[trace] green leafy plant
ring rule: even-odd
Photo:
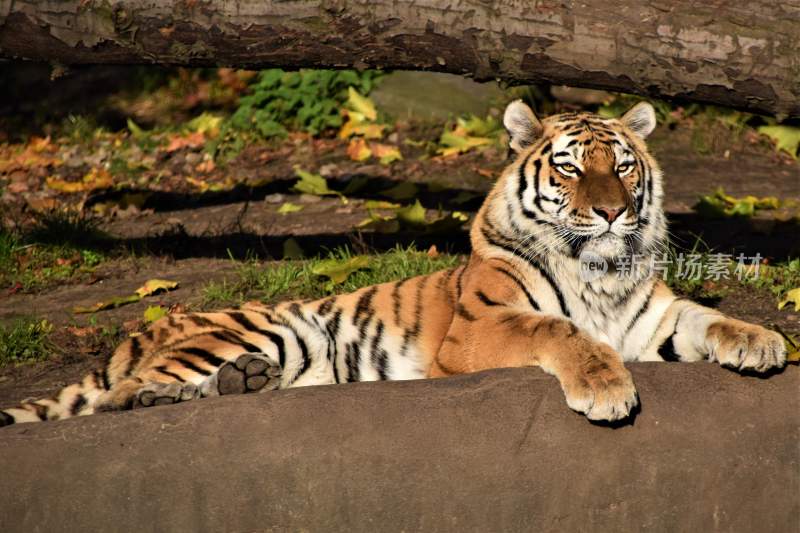
[[[339,110],[348,97],[348,88],[353,87],[362,95],[368,94],[381,74],[376,71],[357,72],[350,70],[303,70],[295,72],[287,72],[280,69],[268,69],[260,72],[250,87],[252,93],[240,99],[239,107],[230,118],[230,125],[235,128],[255,131],[263,138],[285,135],[287,129],[301,130],[316,134],[327,129],[340,127],[343,121]]]

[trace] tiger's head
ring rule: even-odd
[[[607,119],[591,113],[566,113],[539,120],[528,106],[517,100],[508,106],[504,115],[504,124],[509,134],[514,160],[507,168],[492,195],[496,200],[486,213],[488,222],[503,226],[502,235],[515,241],[527,253],[544,255],[556,252],[572,257],[591,252],[607,259],[653,252],[664,243],[666,227],[662,209],[662,173],[648,151],[644,139],[655,129],[656,119],[652,105],[642,101],[618,119]]]

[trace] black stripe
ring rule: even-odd
[[[472,322],[478,319],[468,311],[462,303],[458,303],[455,310],[457,315],[463,318],[468,321]]]
[[[325,323],[325,328],[328,338],[328,352],[327,357],[334,362],[334,372],[336,369],[336,343],[340,326],[343,311],[339,308],[331,319]]]
[[[532,178],[533,179],[535,195],[534,198],[534,205],[542,211],[540,200],[540,176],[542,165],[540,158],[534,161],[534,174]],[[523,211],[526,217],[537,219],[537,217],[531,212],[527,212],[523,205]]]
[[[285,365],[285,345],[283,337],[276,333],[271,331],[265,330],[263,333],[276,347],[278,351],[278,359],[281,369],[283,369]]]
[[[228,361],[219,357],[207,350],[197,347],[188,347],[180,349],[181,352],[198,357],[211,366],[215,368],[219,368]],[[254,353],[260,353],[259,349]]]
[[[262,353],[261,348],[240,338],[240,335],[230,330],[224,330],[220,331],[213,331],[209,333],[212,337],[225,342],[242,347],[247,353]]]
[[[10,414],[0,410],[0,427],[11,425],[15,423],[16,421],[14,416]]]
[[[675,350],[674,345],[673,339],[675,334],[674,333],[666,339],[658,349],[658,353],[665,361],[672,362],[676,362],[680,361],[680,357]]]
[[[156,371],[164,375],[172,378],[179,382],[183,382],[185,380],[181,376],[175,373],[168,370],[165,365],[161,365],[154,368]]]
[[[333,307],[335,299],[334,297],[330,297],[323,300],[323,301],[318,308],[317,313],[323,317],[329,313]]]
[[[461,295],[463,290],[462,279],[466,271],[466,266],[460,266],[460,271],[457,277],[457,298],[460,298]]]
[[[504,274],[517,284],[520,289],[524,292],[529,303],[534,310],[540,311],[540,307],[531,294],[528,290],[524,283],[510,272],[502,268],[498,267],[493,267],[498,271]]]
[[[478,290],[475,294],[481,302],[485,305],[489,306],[493,306],[506,305],[495,301],[491,299],[482,291]]]
[[[395,283],[392,291],[393,311],[395,324],[399,326],[400,324],[400,313],[402,298],[400,291],[401,287],[409,280],[405,279]]]
[[[364,314],[366,316],[365,320],[369,320],[369,315],[373,313],[371,302],[377,290],[377,286],[373,286],[365,291],[358,299],[353,318],[353,325],[357,325],[360,317]]]
[[[24,405],[29,405],[33,407],[35,413],[39,420],[44,421],[48,419],[48,407],[35,402],[31,402]]]
[[[127,367],[126,374],[130,374],[134,369],[136,364],[141,357],[143,353],[140,340],[136,337],[132,337],[130,340],[130,355]]]
[[[645,314],[649,307],[650,302],[654,293],[655,288],[656,284],[653,283],[643,305],[640,307],[627,327],[624,334],[628,334],[641,317],[641,316]]]
[[[528,181],[525,172],[525,170],[529,161],[532,156],[530,152],[519,168],[518,183],[518,199],[523,215],[538,221],[538,217],[526,207],[524,200],[524,193],[526,192],[528,185]],[[534,202],[536,202],[536,197],[538,197],[538,176],[541,165],[541,163],[538,159],[534,161],[536,167],[533,179],[535,184],[535,195]]]
[[[360,360],[360,348],[356,342],[351,342],[346,347],[346,352],[345,357],[348,371],[347,382],[360,381],[360,372],[359,368]]]
[[[73,401],[69,409],[69,413],[73,416],[77,415],[80,410],[88,403],[86,398],[82,394],[78,394]]]
[[[289,384],[295,381],[305,373],[311,365],[311,361],[306,343],[296,330],[287,324],[286,326],[293,334],[300,349],[302,361],[302,367],[289,382]]]
[[[192,362],[186,359],[175,356],[172,360],[179,364],[183,366],[187,369],[196,373],[200,375],[207,376],[212,374],[212,372],[206,369],[200,367],[196,365]]]
[[[262,333],[263,330],[257,326],[250,320],[246,316],[245,314],[239,311],[232,312],[228,312],[228,316],[237,323],[242,326],[245,330],[258,333]]]
[[[411,338],[416,339],[421,331],[422,307],[422,295],[425,286],[428,280],[428,276],[424,276],[418,283],[415,294],[414,321],[412,327],[405,330],[403,336],[403,343],[401,349],[401,356],[406,356]]]
[[[100,370],[95,370],[94,373],[97,380],[104,390],[108,391],[111,387],[108,378],[107,370],[105,366]]]
[[[211,327],[215,326],[214,322],[204,317],[199,316],[194,314],[187,314],[185,318],[199,327]]]
[[[525,255],[521,255],[514,247],[499,242],[492,238],[483,230],[483,235],[491,245],[498,247],[521,259],[537,270],[540,274],[548,283],[559,301],[561,312],[567,317],[571,316],[568,309],[563,295],[555,283],[549,271],[535,259]]]
[[[381,380],[387,380],[387,367],[388,355],[386,351],[380,348],[380,343],[382,339],[384,330],[384,323],[378,319],[376,328],[376,332],[372,340],[371,347],[371,362],[374,365]]]

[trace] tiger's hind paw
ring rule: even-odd
[[[200,397],[200,392],[197,386],[192,383],[185,383],[174,382],[170,383],[149,383],[137,391],[133,404],[133,408],[149,407],[160,405],[167,405],[196,399]]]
[[[219,370],[217,374],[217,388],[220,395],[233,394],[240,394],[261,391],[273,390],[279,388],[282,371],[280,366],[262,354],[248,353],[240,356],[234,361],[225,363]]]

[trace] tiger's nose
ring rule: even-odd
[[[598,207],[593,207],[593,211],[600,216],[610,224],[620,216],[626,210],[626,206],[616,207],[611,207],[602,206]]]

